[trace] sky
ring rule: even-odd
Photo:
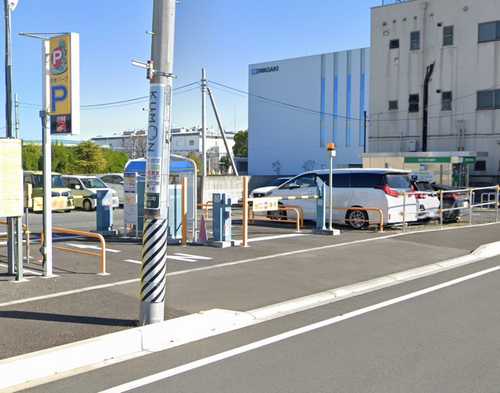
[[[176,76],[174,89],[200,80],[202,66],[207,69],[208,79],[247,91],[248,86],[248,64],[369,46],[370,34],[370,7],[380,5],[380,0],[179,0],[177,6],[174,72]],[[13,40],[14,92],[19,95],[20,129],[22,139],[41,140],[41,128],[38,113],[41,102],[41,44],[39,40],[19,36],[18,32],[78,32],[80,36],[81,78],[81,104],[84,106],[142,97],[148,95],[148,84],[144,70],[131,66],[131,58],[146,60],[150,57],[150,36],[153,0],[19,0],[19,4],[13,15]],[[106,108],[81,108],[81,134],[74,139],[85,139],[99,135],[111,135],[125,130],[144,129],[147,122],[146,99],[132,104],[111,106]],[[201,124],[200,89],[194,86],[176,90],[173,99],[173,127],[193,127]],[[231,93],[212,86],[225,129],[231,130],[246,129],[248,100],[245,95]],[[0,137],[5,134],[5,95],[3,87],[0,91]],[[208,126],[216,126],[213,115],[209,112]],[[4,37],[2,24],[0,36],[3,48]],[[3,60],[0,76],[4,81]]]

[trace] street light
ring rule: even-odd
[[[330,160],[329,164],[329,223],[328,232],[334,235],[339,235],[340,231],[334,229],[333,226],[333,161],[336,156],[336,147],[334,143],[330,143],[326,146],[328,151]]]

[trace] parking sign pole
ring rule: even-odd
[[[172,87],[174,48],[176,0],[154,0],[151,68],[148,73],[151,82],[150,93],[147,149],[146,192],[144,219],[143,247],[142,251],[140,324],[144,325],[162,322],[164,318],[164,306],[166,290],[167,231],[168,227],[167,217],[169,201],[168,189],[169,183],[171,115]]]
[[[43,81],[43,108],[40,112],[40,117],[42,125],[43,164],[43,187],[44,191],[43,202],[43,237],[44,241],[42,245],[43,267],[43,276],[48,277],[53,276],[52,249],[52,183],[51,146],[50,119],[49,115],[50,111],[50,40],[42,40],[42,47]]]
[[[336,155],[336,148],[334,143],[329,143],[327,147],[329,154],[330,158],[329,175],[329,231],[333,231],[333,162],[334,158]]]

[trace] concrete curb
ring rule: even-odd
[[[468,255],[392,274],[366,281],[330,290],[245,312],[214,309],[166,321],[158,324],[135,328],[98,337],[6,359],[0,361],[0,389],[19,390],[31,384],[36,384],[67,375],[73,371],[84,368],[92,368],[99,365],[116,363],[128,359],[171,348],[302,311],[399,284],[490,258],[500,255],[500,241],[481,246]]]

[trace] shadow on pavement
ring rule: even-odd
[[[32,320],[54,322],[74,323],[81,324],[127,327],[132,327],[137,326],[137,320],[124,319],[108,318],[85,316],[70,315],[24,311],[0,311],[0,319],[3,318],[17,319]]]

